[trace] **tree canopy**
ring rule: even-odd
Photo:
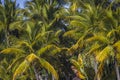
[[[120,22],[120,0],[31,0],[25,2],[25,7],[21,8],[16,4],[16,0],[4,0],[4,3],[0,0],[0,80],[72,80],[75,76],[82,80],[120,80]]]

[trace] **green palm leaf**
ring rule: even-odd
[[[77,60],[80,66],[83,67],[83,63],[82,56],[80,53],[78,56],[78,60]]]
[[[24,60],[24,57],[20,57],[19,55],[19,58],[14,59],[12,63],[11,63],[7,69],[8,70],[9,70],[16,65],[16,63],[20,62]]]
[[[14,21],[16,22],[12,22],[10,25],[9,29],[12,30],[16,29],[20,30],[22,28],[18,25],[20,25],[22,21]]]
[[[54,45],[48,45],[38,50],[37,52],[39,56],[46,52],[46,54],[48,50],[49,52],[49,53],[53,54],[57,54],[56,53],[61,51],[62,50],[58,47]]]
[[[114,48],[118,51],[116,52],[120,52],[120,41],[118,41],[112,45],[114,46]]]
[[[110,46],[105,47],[99,54],[98,52],[98,55],[96,56],[96,60],[100,62],[102,62],[108,58],[109,56],[113,54],[113,48]]]
[[[42,66],[49,72],[51,72],[55,79],[58,80],[59,80],[59,79],[58,75],[56,71],[51,64],[50,64],[45,60],[43,58],[39,58],[39,61]]]
[[[30,64],[29,64],[27,60],[24,60],[18,67],[15,71],[13,76],[13,80],[16,80],[16,78],[24,73],[28,68]]]
[[[109,41],[107,38],[101,35],[97,36],[98,35],[94,35],[94,36],[87,39],[86,42],[90,43],[88,42],[98,41],[106,43],[110,42]]]
[[[82,21],[73,20],[71,22],[70,20],[70,25],[78,27],[87,27],[87,23],[81,22]]]
[[[31,53],[31,54],[26,57],[26,58],[19,66],[15,71],[13,76],[13,80],[14,80],[19,76],[23,74],[28,68],[29,66],[30,68],[31,63],[37,62],[36,61],[40,63],[41,66],[42,64],[42,68],[43,67],[48,70],[48,71],[52,73],[52,75],[56,78],[54,79],[58,80],[58,75],[56,71],[55,70],[52,65],[51,65],[45,60],[36,56],[35,54]]]
[[[79,20],[80,21],[85,20],[87,19],[82,16],[75,15],[73,16],[67,16],[67,19]]]
[[[70,60],[73,65],[79,70],[80,66],[80,65],[76,60],[72,59]]]
[[[90,54],[97,50],[101,47],[98,43],[95,43],[95,44],[91,46],[91,48],[88,53],[89,54]]]
[[[118,32],[118,30],[112,29],[107,35],[107,37],[111,37],[115,32]]]
[[[28,42],[24,41],[19,41],[18,43],[19,47],[24,47],[25,46],[29,48],[33,53],[34,51],[32,47]]]
[[[57,32],[56,30],[55,37],[61,36],[60,35],[63,31],[62,30],[58,30]]]
[[[78,60],[77,61],[73,59],[70,60],[71,62],[75,67],[76,68],[72,70],[75,71],[73,70],[77,70],[78,73],[77,74],[80,79],[85,79],[86,75],[85,77],[86,73],[84,72],[84,68],[82,67],[84,67],[82,58],[80,54],[79,53]]]
[[[77,1],[75,1],[70,8],[74,13],[77,9],[78,7],[77,3],[78,5]]]
[[[74,38],[76,33],[76,30],[70,30],[66,32],[65,32],[63,36],[63,37],[67,37]]]
[[[1,53],[6,54],[10,54],[15,53],[13,54],[21,53],[19,54],[24,53],[25,53],[23,50],[15,48],[8,48],[3,50],[0,52]]]

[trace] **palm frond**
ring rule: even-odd
[[[96,36],[91,37],[86,40],[87,43],[95,41],[99,41],[104,43],[108,43],[109,41],[107,38],[101,35],[97,36],[99,35],[94,35]]]
[[[19,41],[18,44],[21,48],[21,46],[25,47],[25,46],[29,48],[33,53],[34,51],[32,47],[28,42],[24,41]]]
[[[24,60],[18,67],[15,71],[13,76],[13,80],[16,80],[17,77],[21,75],[28,69],[29,65],[28,61],[26,60]]]
[[[113,26],[116,27],[117,25],[117,21],[113,15],[113,11],[111,10],[107,10],[105,11],[108,21],[110,21]]]
[[[36,55],[32,53],[33,54],[28,55],[26,59],[27,59],[27,61],[31,63],[32,62],[35,60],[39,60],[40,64],[41,66],[42,64],[42,68],[43,66],[46,70],[47,68],[47,71],[51,72],[53,76],[54,76],[56,80],[58,80],[59,76],[58,78],[58,75],[56,71],[51,64],[50,64],[45,60],[42,58],[37,57]]]
[[[48,5],[44,6],[43,6],[42,10],[43,16],[44,18],[48,19],[47,9],[46,6]]]
[[[85,33],[82,37],[80,37],[76,43],[77,44],[72,45],[68,50],[68,53],[73,54],[78,48],[82,48],[84,43],[83,40],[86,35]]]
[[[55,37],[61,36],[60,35],[62,32],[62,30],[58,30],[55,34]]]
[[[47,28],[47,30],[51,28],[54,23],[56,22],[56,18],[54,19],[46,26]]]
[[[73,54],[78,48],[80,46],[76,43],[75,45],[71,45],[73,46],[69,48],[68,51],[69,54]]]
[[[31,63],[34,63],[34,61],[38,61],[40,64],[41,66],[42,64],[42,68],[43,67],[48,70],[48,71],[52,73],[52,75],[56,78],[54,79],[58,80],[58,78],[59,78],[57,73],[51,64],[50,64],[45,60],[36,56],[35,54],[31,53],[31,54],[27,56],[25,60],[21,63],[15,71],[13,76],[13,80],[16,80],[17,77],[21,75],[27,70]]]
[[[11,22],[9,29],[12,30],[16,29],[20,30],[22,28],[18,25],[20,25],[22,21],[16,21],[12,23]]]
[[[16,63],[21,61],[24,60],[24,57],[20,57],[16,59],[9,65],[10,66],[6,69],[9,70],[16,64]]]
[[[114,33],[118,31],[118,30],[113,29],[113,30],[110,31],[107,35],[107,37],[111,37]]]
[[[66,16],[63,14],[69,14],[69,11],[67,9],[61,8],[60,10],[56,11],[54,15],[57,20],[62,18],[66,19]]]
[[[105,47],[99,54],[98,52],[98,55],[96,56],[96,60],[100,62],[102,62],[108,58],[109,56],[113,54],[113,48],[110,46]]]
[[[52,55],[56,54],[56,53],[61,51],[62,50],[58,47],[54,45],[48,45],[38,50],[37,52],[39,56],[48,51],[50,52],[48,53],[54,54]]]
[[[77,1],[75,1],[70,8],[72,12],[75,12],[78,8],[78,6],[77,3],[78,5]]]
[[[89,10],[89,14],[90,12],[93,16],[94,12],[95,14],[94,7],[89,4],[84,5],[87,6],[85,7]]]
[[[87,27],[87,23],[81,22],[82,21],[73,20],[71,22],[70,20],[70,25],[77,27]]]
[[[56,80],[59,80],[59,77],[56,71],[53,67],[52,65],[42,58],[39,58],[39,61],[42,66],[49,72],[52,73],[52,74]]]
[[[97,44],[92,45],[88,53],[89,54],[93,53],[94,51],[100,48],[100,45],[96,43]]]
[[[79,71],[80,65],[76,60],[72,59],[70,61]]]
[[[31,63],[32,63],[39,58],[34,54],[33,53],[30,54],[25,58],[25,60],[19,65],[19,67],[16,69],[16,71],[14,72],[14,75],[16,75],[16,76],[24,72],[26,70],[26,68],[28,68]],[[17,60],[14,61],[13,64],[16,63]],[[20,59],[24,57],[18,58]],[[25,68],[26,65],[26,68]],[[25,70],[24,69],[25,68]],[[23,69],[23,70],[22,69]]]
[[[48,32],[39,33],[36,35],[35,40],[35,41],[48,34],[54,31],[46,31]]]
[[[8,48],[3,50],[0,52],[0,53],[5,54],[14,54],[12,53],[16,54],[18,53],[22,54],[20,53],[25,53],[23,50],[15,48]]]
[[[120,52],[120,41],[118,41],[112,45],[114,46],[114,48],[118,51],[116,52]]]
[[[71,37],[69,38],[75,37],[75,34],[76,30],[70,30],[66,32],[65,32],[63,36],[64,37]]]
[[[87,19],[82,16],[75,15],[73,16],[68,16],[65,18],[69,19],[82,21],[82,20],[86,20]]]
[[[83,62],[80,54],[78,57],[78,61],[77,61],[73,59],[70,60],[73,65],[75,66],[75,70],[77,70],[77,74],[80,79],[85,79],[86,78],[85,75],[83,68]]]
[[[84,80],[86,78],[79,70],[78,72],[78,76],[79,78]]]
[[[82,67],[83,65],[82,55],[80,53],[78,56],[78,62]]]

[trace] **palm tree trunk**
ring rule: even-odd
[[[94,58],[94,65],[95,75],[96,75],[94,79],[95,80],[100,80],[100,76],[96,74],[98,73],[98,67],[97,62]]]
[[[33,69],[35,74],[36,80],[43,80],[41,76],[42,75],[39,75],[34,65]]]
[[[120,80],[120,76],[119,69],[116,57],[117,51],[116,50],[114,51],[115,53],[114,59],[115,63],[115,68],[116,72],[117,80]]]
[[[37,80],[39,80],[39,76],[35,67],[33,67],[36,79]]]
[[[43,80],[41,75],[39,75],[39,80]]]
[[[52,76],[52,80],[55,80],[53,74]]]
[[[117,78],[117,80],[120,80],[119,68],[117,62],[117,60],[115,60],[115,67]]]

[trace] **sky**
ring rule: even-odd
[[[31,1],[29,0],[16,0],[16,3],[20,5],[19,6],[20,8],[24,8],[24,3],[27,1]],[[0,0],[3,2],[4,4],[4,0]],[[13,0],[13,1],[14,1],[15,0]]]
[[[26,1],[32,1],[30,0],[15,0],[17,1],[17,5],[18,3],[20,8],[24,8],[24,5]]]
[[[24,4],[26,0],[17,0],[17,5],[18,3],[20,8],[24,8]]]

